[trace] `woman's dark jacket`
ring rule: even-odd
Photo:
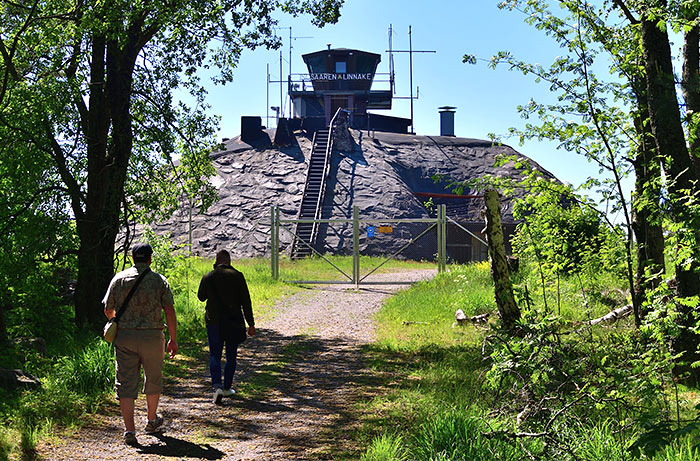
[[[198,297],[200,301],[206,301],[206,311],[205,320],[207,325],[216,325],[225,327],[238,326],[245,327],[244,318],[249,326],[254,326],[254,320],[249,291],[243,274],[229,265],[216,265],[214,270],[202,277],[198,291]]]

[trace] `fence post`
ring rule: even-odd
[[[275,249],[274,228],[275,220],[274,205],[271,205],[270,210],[270,260],[271,277],[275,280]]]
[[[443,228],[442,230],[443,234],[442,243],[442,253],[443,257],[442,264],[442,269],[444,273],[446,271],[447,249],[447,222],[446,205],[443,204],[442,207],[443,208],[442,213]]]
[[[441,217],[442,209],[441,205],[438,205],[437,210],[436,222],[437,226],[437,263],[438,273],[442,272],[442,268],[441,264],[442,260],[442,221]]]
[[[356,290],[359,286],[360,273],[359,250],[359,211],[357,206],[353,206],[353,283],[355,284]]]
[[[437,263],[438,273],[442,272],[442,221],[441,217],[442,213],[442,209],[441,205],[438,205],[437,210]]]
[[[446,269],[446,207],[444,204],[438,206],[437,221],[437,243],[438,249],[437,253],[438,265],[438,272],[444,272]]]
[[[279,237],[280,223],[280,210],[278,205],[275,205],[275,230],[274,228],[275,236],[275,242],[276,246],[275,257],[275,280],[279,279],[279,271],[280,249],[280,241]]]
[[[279,211],[277,206],[273,205],[271,208],[271,224],[270,228],[271,236],[271,273],[273,280],[278,280],[279,276],[279,248],[278,235],[279,229],[278,225]]]

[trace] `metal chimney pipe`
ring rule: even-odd
[[[438,108],[440,115],[440,136],[448,136],[455,137],[454,128],[454,116],[456,107],[452,106],[444,106]]]

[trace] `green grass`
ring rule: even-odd
[[[438,459],[443,460],[469,460],[473,459],[498,461],[523,459],[523,451],[507,442],[495,439],[487,439],[482,434],[490,430],[484,423],[484,419],[467,411],[453,410],[439,413],[422,423],[410,444],[411,452],[415,459],[426,460]]]
[[[379,342],[388,344],[396,348],[410,348],[415,345],[433,344],[450,345],[461,344],[475,338],[473,327],[453,328],[456,309],[462,309],[468,317],[496,310],[492,285],[488,272],[488,265],[480,264],[453,267],[447,272],[439,275],[429,281],[416,284],[409,290],[402,291],[388,301],[375,319],[381,326],[378,330]]]
[[[10,453],[12,453],[15,448],[14,443],[11,438],[12,436],[10,428],[4,427],[0,427],[0,461],[5,461],[9,460]]]
[[[374,438],[366,452],[362,454],[361,461],[409,461],[409,457],[405,448],[403,439],[400,435],[390,434],[382,434],[381,436]]]
[[[486,380],[491,363],[481,355],[485,336],[491,333],[483,326],[453,326],[455,312],[459,307],[468,316],[490,312],[492,325],[496,320],[496,310],[488,265],[482,264],[453,266],[430,281],[417,284],[389,299],[376,316],[378,342],[365,348],[366,358],[378,376],[383,376],[379,391],[369,402],[358,405],[359,422],[352,436],[361,450],[353,457],[371,460],[407,459],[416,460],[517,460],[530,458],[530,453],[543,453],[544,442],[537,438],[512,439],[482,435],[503,429],[513,431],[515,410],[511,415],[493,413],[496,401],[503,398]],[[547,283],[547,306],[545,310],[537,272],[516,275],[521,288],[527,283],[532,308],[541,312],[560,313],[567,324],[602,315],[627,300],[620,293],[621,282],[603,273],[583,279],[583,290],[578,277],[560,280],[558,297],[556,282]],[[627,448],[631,440],[629,431],[622,438],[617,415],[606,417],[602,415],[583,427],[558,426],[556,430],[577,444],[574,448],[580,459],[610,461],[631,459]],[[691,437],[676,441],[654,456],[654,460],[676,460],[697,459],[698,452]],[[685,397],[687,411],[697,399],[689,392]],[[611,330],[627,327],[628,323],[621,322]],[[591,340],[600,340],[605,334],[591,335]],[[535,459],[549,459],[545,454]]]

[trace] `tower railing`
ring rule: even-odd
[[[305,73],[295,73],[288,77],[288,90],[290,94],[293,92],[314,92],[313,81],[311,78],[311,74]],[[371,90],[376,91],[391,91],[391,81],[389,73],[376,72],[372,81]]]

